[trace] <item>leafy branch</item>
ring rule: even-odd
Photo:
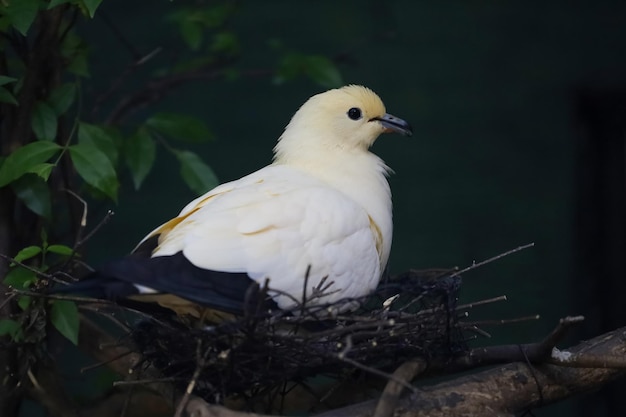
[[[150,107],[185,84],[200,81],[235,81],[240,78],[269,78],[287,70],[279,62],[288,52],[280,53],[275,64],[260,68],[239,68],[244,42],[230,24],[238,18],[238,1],[202,2],[190,5],[174,2],[165,24],[178,29],[180,47],[153,46],[143,54],[115,19],[102,12],[103,0],[1,0],[0,5],[0,183],[0,341],[7,349],[0,351],[0,366],[8,375],[0,389],[0,416],[14,417],[25,392],[21,380],[39,381],[44,387],[47,380],[30,367],[38,361],[35,347],[45,346],[46,324],[50,323],[73,343],[78,341],[78,310],[72,301],[37,298],[11,290],[35,291],[54,284],[60,274],[81,274],[85,269],[81,254],[90,235],[81,237],[88,221],[86,202],[98,201],[100,205],[118,204],[120,189],[130,186],[138,190],[154,168],[159,149],[171,153],[179,164],[182,181],[196,193],[203,193],[217,184],[216,175],[201,157],[186,147],[216,139],[209,123],[191,116],[170,111],[157,111]],[[95,95],[90,73],[90,50],[95,41],[81,34],[79,26],[93,24],[91,19],[101,19],[114,37],[130,52],[131,62],[117,74],[112,74],[106,90]],[[319,83],[328,74],[334,74],[334,83],[341,84],[334,62],[300,54],[305,65],[289,76],[308,76]],[[138,85],[130,85],[130,76],[141,69],[150,74]],[[43,402],[47,400],[42,391],[36,389],[30,392]],[[144,117],[136,117],[139,108],[149,108]],[[164,55],[173,56],[165,65],[160,60]]]

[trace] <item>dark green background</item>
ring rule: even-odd
[[[242,41],[242,59],[236,66],[242,69],[272,69],[280,55],[266,44],[269,39],[279,39],[287,49],[331,56],[346,53],[350,60],[339,65],[345,82],[367,85],[381,95],[389,112],[413,123],[414,137],[382,136],[373,148],[395,172],[390,181],[394,197],[394,240],[391,258],[391,271],[468,265],[529,242],[535,242],[535,247],[476,270],[464,276],[463,302],[507,294],[509,302],[472,311],[473,317],[510,318],[540,313],[540,321],[488,329],[495,337],[480,343],[513,343],[534,341],[544,336],[561,316],[589,313],[576,303],[581,276],[576,273],[584,253],[576,255],[579,189],[577,172],[581,161],[581,129],[576,111],[582,91],[615,91],[626,87],[626,2],[618,1],[272,1],[242,2],[232,25]],[[217,141],[195,148],[225,182],[269,164],[273,145],[294,112],[309,96],[323,89],[305,77],[277,86],[270,76],[192,83],[172,93],[148,111],[177,111],[202,117],[216,134]],[[124,255],[152,228],[173,216],[194,196],[181,181],[176,160],[160,148],[156,170],[137,193],[126,182],[113,220],[91,241],[93,263]],[[159,61],[181,45],[175,27],[164,31],[163,16],[184,2],[104,0],[99,12],[106,13],[144,54],[161,45],[165,49]],[[128,53],[97,18],[84,32],[93,45],[91,70],[96,92],[132,62]],[[537,416],[573,415],[571,403],[535,412]],[[588,326],[578,338],[599,335],[601,327]],[[128,85],[141,85],[143,73],[139,71]],[[601,413],[604,406],[599,402],[595,412]],[[596,280],[601,277],[586,276],[582,279]]]

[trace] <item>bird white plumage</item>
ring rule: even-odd
[[[188,204],[177,217],[157,228],[144,239],[159,235],[158,244],[151,257],[173,255],[180,252],[196,267],[215,271],[247,273],[250,278],[262,284],[266,278],[279,308],[292,308],[302,297],[306,271],[309,267],[307,295],[326,277],[331,286],[323,297],[314,299],[313,303],[334,303],[342,299],[361,297],[371,292],[377,285],[388,260],[392,237],[392,212],[391,195],[386,176],[389,170],[382,160],[370,152],[369,148],[380,134],[388,130],[410,135],[410,126],[402,120],[386,114],[384,105],[377,95],[367,88],[353,85],[312,96],[295,114],[276,145],[274,163],[240,179],[219,186]]]

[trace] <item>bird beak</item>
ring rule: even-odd
[[[384,132],[396,132],[408,136],[412,136],[412,129],[409,123],[401,119],[387,113],[381,117],[377,117],[370,120],[376,120],[380,122],[384,128]]]

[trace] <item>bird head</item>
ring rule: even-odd
[[[409,136],[413,133],[410,126],[406,121],[386,113],[385,107],[381,99],[371,90],[365,87],[356,85],[349,85],[338,89],[333,89],[313,96],[297,111],[283,133],[275,149],[276,155],[275,160],[291,159],[294,152],[300,153],[318,150],[323,151],[360,150],[367,151],[381,133],[394,132]]]

